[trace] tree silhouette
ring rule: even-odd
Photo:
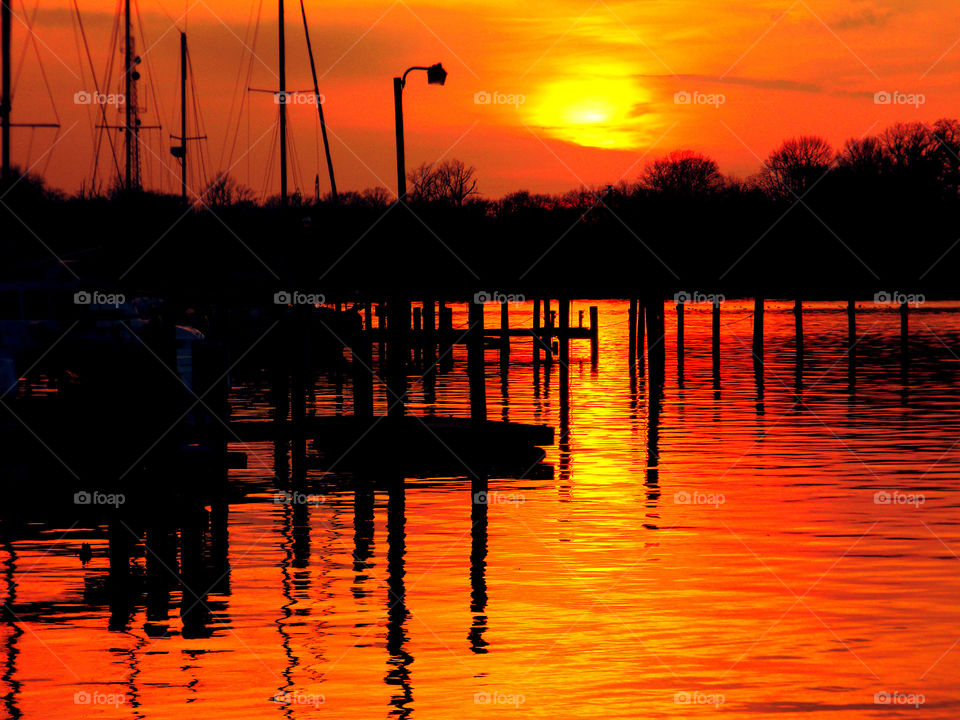
[[[653,191],[688,196],[700,196],[714,191],[723,185],[724,179],[716,162],[702,154],[689,150],[673,151],[665,157],[655,160],[647,165],[641,177],[641,184],[646,188]]]
[[[409,187],[408,198],[414,202],[443,202],[460,208],[470,196],[477,194],[476,169],[456,159],[452,159],[432,164],[425,163],[408,174]]]
[[[757,184],[772,198],[792,200],[800,197],[827,174],[833,161],[833,150],[825,139],[815,136],[802,136],[784,142],[780,147],[768,156],[763,168],[757,177]]]

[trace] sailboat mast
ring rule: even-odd
[[[308,55],[310,62],[311,71],[323,142],[331,189],[331,195],[334,203],[338,203],[338,196],[333,167],[329,146],[326,127],[317,76],[316,68],[305,10],[304,2],[301,0],[300,4]],[[316,197],[319,201],[319,191]]]
[[[181,86],[181,174],[181,195],[183,203],[187,203],[187,108],[186,104],[187,58],[187,37],[185,32],[181,32],[180,37]]]
[[[285,30],[284,23],[284,5],[283,0],[278,0],[279,14],[279,93],[278,97],[280,114],[279,120],[281,189],[281,206],[286,207],[288,203],[287,180],[287,128],[286,105],[287,101],[286,88]]]
[[[2,121],[2,165],[2,179],[7,181],[10,177],[10,125],[12,104],[11,91],[11,15],[10,0],[0,0],[1,7],[0,12],[0,34],[2,34],[2,73],[2,95],[0,95],[0,121]]]
[[[133,82],[132,76],[133,72],[132,42],[131,31],[131,7],[130,0],[125,0],[125,46],[124,50],[125,84],[125,94],[124,98],[125,112],[124,134],[125,144],[125,167],[124,186],[126,190],[132,189],[133,171],[133,129],[132,125],[133,115],[133,100],[132,96]]]

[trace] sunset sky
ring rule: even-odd
[[[453,156],[477,167],[481,193],[493,197],[517,189],[548,192],[635,179],[647,159],[684,147],[712,154],[726,173],[748,176],[783,138],[803,133],[821,134],[833,143],[877,131],[897,120],[925,120],[960,115],[960,13],[953,4],[931,0],[793,1],[669,2],[569,1],[521,4],[511,2],[320,2],[308,0],[307,7],[339,189],[355,190],[382,185],[395,192],[392,78],[409,66],[442,62],[449,73],[446,87],[428,86],[424,74],[411,74],[405,93],[407,168]],[[145,130],[152,152],[144,152],[145,185],[173,191],[176,177],[167,136],[178,129],[178,26],[187,28],[206,135],[203,163],[207,176],[224,168],[257,193],[278,191],[278,171],[268,172],[277,108],[269,94],[246,93],[248,82],[237,74],[250,56],[242,41],[254,33],[249,18],[261,10],[251,88],[276,88],[276,2],[140,0],[146,46],[141,97],[144,125],[162,124],[162,131]],[[94,89],[69,2],[28,0],[14,3],[14,122],[52,122],[58,113],[62,128],[49,157],[55,130],[14,129],[14,162],[46,173],[51,184],[74,192],[91,177],[96,118],[90,107],[74,104],[75,92]],[[321,173],[321,192],[328,190],[314,107],[300,104],[290,109],[297,169],[291,181],[312,196],[314,173]],[[101,84],[110,58],[110,38],[118,7],[109,1],[77,0]],[[287,0],[288,88],[301,91],[312,87],[298,4]],[[38,52],[26,42],[26,25],[34,14]],[[901,93],[890,105],[874,102],[878,92]],[[50,83],[56,111],[44,88],[40,59]],[[237,109],[245,95],[249,112]]]

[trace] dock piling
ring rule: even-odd
[[[487,419],[487,413],[484,356],[484,321],[483,304],[470,301],[468,313],[469,326],[468,335],[468,370],[470,394],[471,420],[476,423],[484,423]]]

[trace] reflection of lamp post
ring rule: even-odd
[[[404,201],[406,194],[405,160],[404,155],[403,118],[402,103],[402,93],[407,74],[414,70],[424,70],[427,74],[428,83],[443,85],[447,77],[447,73],[439,62],[431,67],[415,66],[407,69],[402,76],[394,78],[394,88],[397,158],[398,186],[398,201]]]

